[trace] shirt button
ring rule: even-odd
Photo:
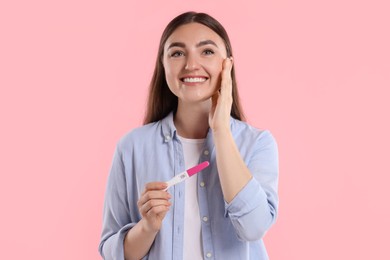
[[[205,216],[202,218],[204,222],[207,222],[208,221],[208,217]]]
[[[167,142],[170,141],[171,138],[170,135],[166,135],[165,138],[166,143]]]
[[[212,254],[210,252],[206,254],[207,259],[208,258],[211,258]]]
[[[207,150],[205,150],[204,153],[204,155],[207,155],[205,156],[209,155],[209,151]]]
[[[201,181],[203,182],[200,182],[200,186],[203,187],[205,186],[205,182]]]

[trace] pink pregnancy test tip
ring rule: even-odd
[[[187,170],[188,175],[191,176],[201,171],[205,168],[209,166],[209,162],[207,161],[205,161]]]

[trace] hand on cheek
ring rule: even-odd
[[[212,107],[209,116],[209,124],[212,130],[215,132],[222,130],[228,130],[230,121],[230,115],[233,98],[232,97],[232,83],[231,72],[233,64],[233,58],[231,57],[223,60],[221,75],[221,82],[217,92],[212,96]]]

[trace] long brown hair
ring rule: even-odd
[[[227,57],[233,56],[230,41],[226,31],[218,21],[206,13],[186,12],[173,19],[167,26],[163,32],[160,41],[155,67],[151,82],[149,88],[149,94],[147,104],[147,108],[144,120],[144,124],[158,121],[164,118],[172,111],[176,112],[178,103],[178,99],[170,90],[167,84],[162,59],[164,52],[164,45],[169,37],[179,26],[190,23],[199,23],[204,25],[211,29],[221,37],[224,41],[227,53]],[[234,65],[231,72],[232,82],[232,93],[233,101],[231,111],[231,116],[236,119],[241,120],[245,120],[239,99],[235,74]]]

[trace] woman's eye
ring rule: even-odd
[[[184,55],[183,52],[179,51],[176,51],[174,52],[169,56],[174,57],[179,57]]]
[[[215,54],[214,53],[214,51],[210,49],[206,49],[205,51],[204,49],[204,54],[209,55]]]

